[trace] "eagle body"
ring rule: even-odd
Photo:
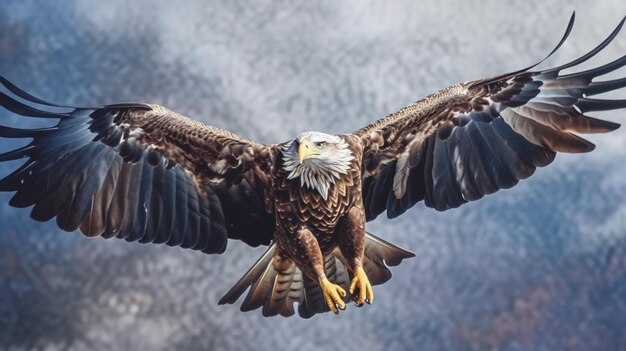
[[[360,145],[344,136],[342,138],[353,157],[345,174],[341,174],[329,188],[326,197],[316,189],[304,186],[301,177],[289,179],[289,172],[285,169],[282,161],[276,166],[278,170],[274,189],[275,199],[276,232],[274,237],[277,248],[277,255],[290,260],[311,279],[318,280],[319,271],[323,271],[323,257],[339,247],[343,249],[346,256],[355,258],[363,255],[364,226],[357,231],[345,230],[354,226],[356,221],[364,223],[365,217],[363,211],[361,191]],[[349,248],[343,245],[345,241],[356,243],[355,247]],[[317,249],[321,255],[311,254]],[[309,247],[308,241],[313,242],[313,248]],[[357,215],[349,216],[351,210]]]
[[[595,146],[579,134],[611,132],[620,125],[588,116],[590,112],[626,108],[626,99],[603,98],[601,94],[624,91],[626,79],[608,79],[603,76],[626,65],[626,56],[594,68],[576,71],[579,65],[593,57],[613,41],[624,24],[624,19],[609,37],[582,57],[555,68],[535,70],[536,65],[491,78],[469,81],[441,90],[350,134],[334,135],[307,131],[286,142],[265,145],[211,125],[197,122],[158,105],[131,103],[92,107],[71,107],[48,102],[27,93],[0,75],[0,105],[14,115],[57,121],[52,127],[25,129],[0,125],[0,138],[14,138],[29,141],[26,145],[0,154],[0,161],[25,160],[22,165],[0,181],[0,191],[14,193],[9,205],[23,208],[32,206],[31,217],[39,221],[55,220],[60,229],[80,232],[89,237],[117,238],[132,242],[167,244],[211,254],[224,253],[229,238],[253,246],[267,245],[266,252],[218,302],[231,305],[248,291],[240,307],[244,311],[260,309],[264,316],[290,316],[296,313],[307,318],[326,311],[339,312],[351,298],[359,305],[374,300],[372,286],[386,282],[391,276],[389,268],[414,255],[367,232],[364,226],[382,213],[394,219],[418,203],[442,212],[515,185],[534,174],[537,168],[551,164],[558,152],[579,153],[592,151]],[[573,27],[573,15],[564,36],[549,56],[561,46]]]
[[[335,232],[340,221],[355,204],[361,205],[361,171],[360,162],[361,158],[359,145],[345,137],[341,137],[347,144],[351,154],[354,158],[350,163],[346,174],[340,174],[338,179],[330,185],[326,198],[316,189],[304,186],[301,177],[289,179],[289,172],[284,169],[284,162],[280,160],[276,167],[278,171],[275,178],[276,182],[274,189],[276,221],[277,225],[281,232],[295,233],[300,229],[308,229],[312,231],[320,243],[322,251],[326,251],[336,244]]]

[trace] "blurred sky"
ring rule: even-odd
[[[518,186],[442,214],[420,204],[393,222],[382,217],[369,225],[369,230],[418,254],[394,269],[391,282],[375,288],[376,304],[358,309],[351,306],[339,316],[327,314],[308,319],[263,318],[259,311],[240,313],[237,306],[217,306],[217,301],[263,252],[233,241],[220,257],[159,246],[84,238],[59,231],[54,224],[31,222],[28,211],[8,207],[9,194],[0,194],[0,347],[13,350],[45,349],[94,350],[268,350],[272,349],[423,350],[626,350],[626,130],[590,137],[598,146],[593,154],[559,155],[553,164]],[[285,141],[308,129],[337,133],[352,131],[441,88],[463,81],[496,75],[533,64],[550,51],[560,38],[574,9],[578,19],[568,42],[542,67],[566,62],[580,56],[603,40],[626,13],[624,0],[604,1],[333,1],[58,1],[4,0],[0,10],[0,73],[30,92],[47,100],[79,105],[97,105],[128,101],[159,103],[188,116],[267,143]],[[602,53],[582,66],[583,70],[626,54],[626,30]],[[1,124],[28,127],[32,122],[3,114]],[[624,111],[594,115],[623,123]],[[0,163],[0,177],[19,167],[19,163]],[[0,151],[16,146],[13,141],[0,140]],[[626,75],[625,68],[608,78]],[[626,90],[612,96],[626,97]]]

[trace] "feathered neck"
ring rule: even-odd
[[[297,143],[294,140],[284,145],[282,149],[283,155],[283,169],[288,172],[288,179],[292,180],[299,177],[301,182],[301,186],[316,190],[320,193],[324,200],[326,200],[330,189],[341,176],[347,174],[350,167],[351,161],[355,159],[345,141],[337,136],[337,148],[329,150],[315,157],[309,158],[300,163],[298,157]]]

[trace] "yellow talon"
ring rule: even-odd
[[[329,308],[333,313],[338,314],[338,309],[345,309],[345,303],[342,298],[346,296],[346,291],[338,285],[331,283],[328,279],[324,278],[320,283],[321,288],[326,302]]]
[[[351,282],[349,290],[350,294],[353,295],[358,287],[358,297],[354,298],[357,305],[361,305],[366,302],[369,304],[373,303],[374,297],[372,286],[363,268],[359,266],[355,268],[354,272],[354,276]]]

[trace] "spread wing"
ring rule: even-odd
[[[270,185],[269,173],[273,164],[274,149],[251,141],[223,130],[194,121],[157,105],[131,104],[112,105],[99,108],[72,108],[48,103],[24,92],[0,76],[0,82],[6,89],[6,93],[0,93],[0,105],[12,112],[22,116],[58,120],[55,126],[36,129],[22,129],[0,126],[0,137],[31,139],[26,146],[0,154],[0,162],[28,158],[23,165],[0,181],[0,191],[16,192],[9,203],[16,207],[33,207],[31,217],[44,222],[55,217],[59,227],[67,231],[79,230],[87,236],[115,237],[129,241],[160,243],[214,253],[223,252],[228,238],[240,239],[251,245],[269,244],[274,232],[274,219],[265,203],[265,191]]]
[[[560,67],[539,71],[530,71],[535,65],[519,71],[493,78],[468,82],[445,89],[382,119],[354,133],[364,145],[363,164],[363,195],[368,221],[386,210],[389,218],[397,217],[422,199],[429,206],[441,211],[456,207],[502,189],[511,187],[533,174],[536,168],[547,165],[554,160],[556,152],[588,152],[594,149],[593,144],[579,137],[577,133],[602,133],[617,129],[620,125],[586,116],[588,112],[626,108],[626,100],[595,99],[590,96],[626,87],[626,79],[595,81],[598,77],[626,65],[626,56],[603,66],[572,74],[561,74],[562,70],[578,65],[598,53],[612,41],[623,25],[623,21],[604,42],[583,57]],[[565,35],[553,52],[560,47],[572,28],[574,16],[572,16]]]

